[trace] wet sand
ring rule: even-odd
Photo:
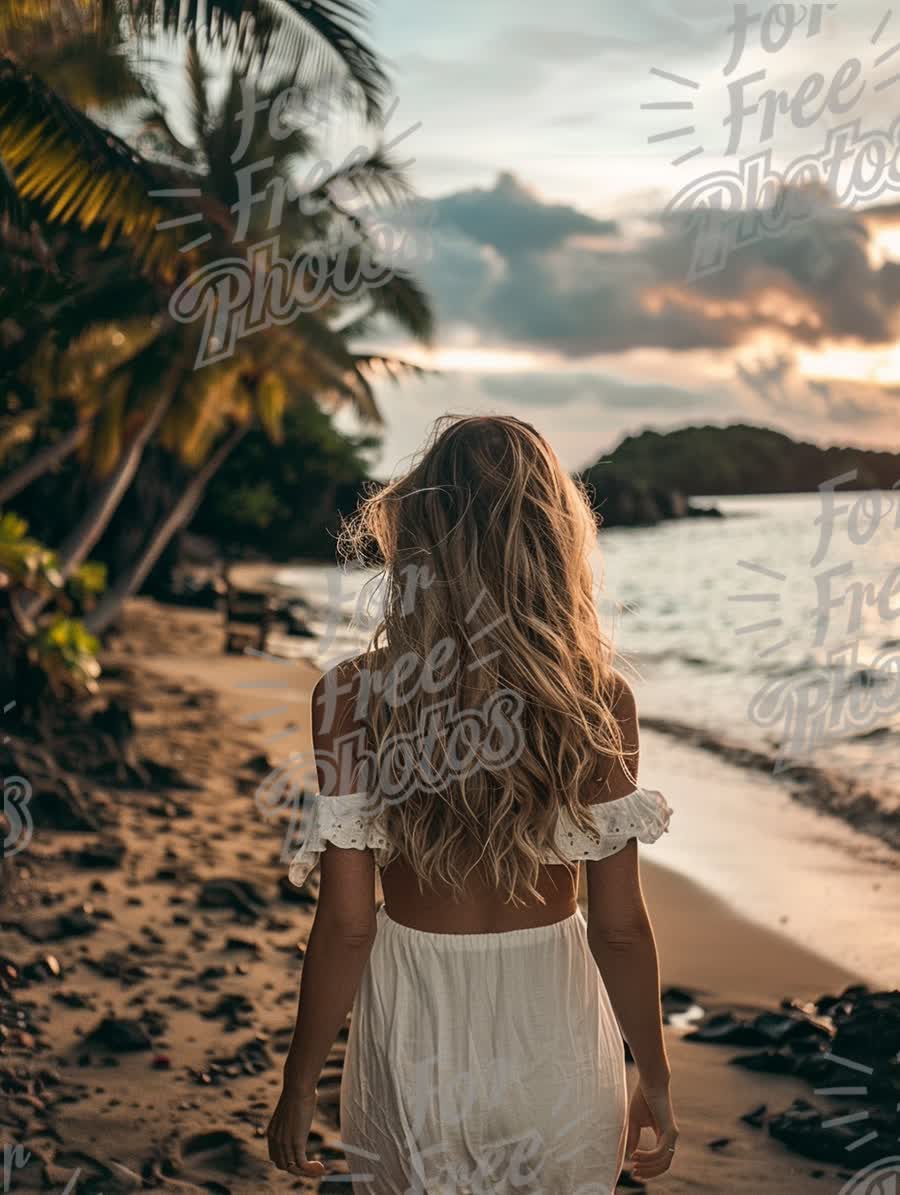
[[[240,1193],[264,1190],[347,1190],[346,1179],[317,1184],[280,1175],[267,1162],[263,1133],[279,1089],[280,1065],[291,1032],[303,948],[315,907],[284,883],[286,812],[263,816],[255,798],[261,779],[309,748],[308,697],[317,673],[309,664],[222,655],[220,621],[211,613],[162,609],[142,600],[131,606],[126,632],[111,649],[110,663],[140,676],[141,702],[134,715],[139,753],[177,769],[179,782],[164,792],[116,792],[120,856],[86,865],[98,836],[36,830],[15,898],[5,910],[0,953],[21,968],[49,955],[62,968],[13,989],[25,1020],[4,1032],[4,1139],[31,1151],[29,1164],[14,1169],[14,1189],[62,1189],[77,1169],[80,1191],[213,1190]],[[839,1169],[799,1158],[739,1118],[763,1103],[774,1113],[812,1092],[798,1080],[759,1075],[728,1065],[737,1050],[683,1041],[683,1029],[669,1032],[682,1134],[676,1166],[649,1189],[667,1195],[685,1192],[838,1192],[844,1180]],[[644,853],[645,885],[659,940],[664,985],[689,986],[706,1007],[776,1006],[783,996],[810,997],[847,986],[857,975],[753,920],[674,869],[654,861],[652,847]],[[320,1087],[322,1096],[312,1144],[342,1167],[336,1114],[343,1043],[338,1042]],[[80,932],[47,937],[48,920],[81,907]],[[664,758],[651,747],[641,781],[657,787]],[[671,837],[677,843],[679,796],[666,786],[676,808]]]

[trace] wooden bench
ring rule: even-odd
[[[270,630],[279,619],[279,603],[275,595],[264,589],[251,590],[238,588],[230,584],[226,588],[224,603],[224,626],[225,636],[224,649],[227,654],[243,653],[249,643],[253,643],[259,651],[265,651]]]

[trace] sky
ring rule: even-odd
[[[440,324],[431,352],[400,339],[389,342],[392,350],[439,373],[378,391],[387,423],[378,473],[385,476],[408,461],[439,414],[496,411],[521,415],[547,434],[567,468],[581,468],[641,428],[742,421],[773,426],[803,439],[899,449],[900,356],[896,312],[900,295],[900,170],[894,164],[900,108],[900,15],[868,0],[841,0],[836,4],[734,6],[719,0],[566,0],[537,5],[527,0],[457,0],[451,4],[380,0],[371,8],[369,39],[387,63],[397,98],[385,135],[403,160],[422,200],[403,216],[405,258],[432,294]],[[807,182],[779,223],[771,209],[774,179]]]

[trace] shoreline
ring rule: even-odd
[[[896,983],[897,964],[877,926],[900,923],[900,852],[833,813],[798,798],[789,783],[770,774],[749,750],[737,749],[733,756],[709,750],[700,733],[678,737],[649,717],[642,725],[640,783],[666,792],[676,811],[669,834],[642,854],[642,863],[651,868],[659,864],[693,882],[752,924],[767,929],[832,963],[835,969],[878,985]],[[293,754],[310,759],[310,733],[304,681],[285,688],[286,667],[314,680],[319,676],[316,639],[299,640],[290,656],[213,656],[199,669],[189,653],[148,658],[175,677],[213,684],[231,703],[236,715],[256,727],[276,766],[284,766]],[[241,584],[259,585],[272,578],[264,565],[241,566]],[[193,614],[215,624],[215,613],[172,608],[185,618]],[[824,924],[820,915],[823,894],[829,900],[829,920]],[[642,704],[642,682],[634,682],[639,712]]]
[[[764,772],[746,769],[653,730],[642,731],[641,782],[666,792],[675,811],[670,832],[653,848],[656,860],[699,884],[745,919],[788,940],[798,949],[811,950],[842,971],[853,973],[878,986],[897,984],[897,953],[883,927],[900,923],[900,861],[896,852],[831,816],[796,801],[786,787]]]
[[[751,916],[713,888],[691,878],[690,868],[676,851],[670,858],[657,844],[642,851],[642,872],[648,905],[656,927],[663,985],[687,988],[703,997],[704,1008],[777,1009],[783,999],[809,1000],[860,982],[861,971],[841,964],[795,940],[780,927]],[[787,1110],[795,1099],[811,1099],[810,1085],[790,1077],[754,1074],[729,1065],[735,1051],[688,1042],[683,1031],[669,1027],[667,1033],[683,1130],[678,1166],[663,1180],[650,1185],[661,1195],[685,1195],[696,1191],[757,1195],[763,1183],[775,1195],[838,1189],[855,1168],[838,1170],[795,1155],[740,1118],[765,1103],[771,1113]],[[308,694],[320,670],[307,660],[293,661],[291,684],[286,684],[284,662],[258,659],[214,659],[198,665],[174,656],[147,662],[184,682],[193,673],[195,680],[216,685],[224,705],[234,717],[250,722],[274,767],[283,766],[293,752],[309,750]],[[663,788],[675,799],[677,823],[681,794],[692,778],[679,770],[677,779],[665,756],[669,743],[648,731],[642,751],[641,780],[649,786]],[[662,767],[671,782],[657,784],[654,779]],[[778,791],[776,782],[759,776],[756,781]],[[277,690],[280,708],[275,706],[272,693]],[[704,758],[695,748],[693,759]]]
[[[896,816],[859,793],[846,792],[838,778],[811,765],[798,766],[775,777],[771,756],[744,743],[725,746],[718,735],[659,714],[659,687],[654,677],[633,679],[642,725],[641,783],[674,793],[685,814],[674,817],[672,831],[647,854],[701,884],[744,916],[783,935],[877,984],[896,983],[897,963],[877,929],[878,924],[900,924],[900,851],[896,847]],[[277,567],[246,565],[239,579],[249,585],[273,582],[286,593],[293,589],[286,577],[301,578],[327,631],[334,632],[335,600],[345,615],[354,612],[354,584],[350,581],[334,595],[317,566]],[[285,642],[272,642],[309,666],[321,653],[316,641]],[[703,815],[703,810],[727,809],[722,829],[740,825],[740,836],[719,833],[715,812]],[[830,918],[824,924],[819,913],[823,893],[830,902]],[[328,639],[327,658],[334,655],[339,642]],[[736,860],[735,866],[720,866],[721,859]],[[749,850],[759,863],[742,858]],[[344,641],[342,655],[353,649]],[[690,833],[681,833],[686,820]]]
[[[26,1017],[20,1041],[15,1029],[4,1051],[28,1095],[7,1094],[9,1135],[33,1154],[14,1180],[24,1191],[63,1187],[77,1168],[95,1190],[214,1189],[240,1195],[269,1191],[347,1190],[346,1177],[318,1183],[278,1175],[266,1160],[264,1130],[279,1090],[280,1064],[292,1029],[302,954],[314,913],[313,892],[290,888],[284,846],[289,811],[260,810],[256,795],[264,776],[310,752],[309,697],[319,671],[308,661],[224,655],[218,615],[140,600],[129,604],[123,632],[112,641],[106,660],[134,692],[135,751],[168,777],[148,787],[95,792],[115,813],[118,822],[101,834],[36,830],[17,902],[0,929],[0,954],[24,967],[31,978],[12,994]],[[814,1095],[806,1081],[733,1067],[734,1046],[699,1045],[671,1024],[666,1030],[682,1133],[676,1166],[651,1188],[655,1195],[836,1193],[855,1168],[818,1163],[797,1155],[742,1118],[764,1104],[772,1115]],[[747,917],[677,869],[657,844],[642,853],[645,890],[658,935],[663,983],[690,989],[707,1010],[776,1009],[784,996],[802,1000],[842,990],[857,975]],[[323,1073],[311,1147],[345,1171],[336,1112],[345,1038],[340,1036]],[[668,790],[686,833],[692,819],[674,767],[667,785],[654,783],[659,761],[649,740],[642,764],[642,783]],[[75,909],[75,923],[56,926],[62,914]],[[98,849],[119,842],[121,854]]]

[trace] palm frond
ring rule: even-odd
[[[21,228],[27,227],[26,207],[18,191],[13,177],[0,157],[0,223],[0,235],[4,235],[11,224]]]
[[[354,355],[358,368],[363,371],[369,371],[375,376],[385,376],[397,384],[405,376],[413,376],[419,378],[438,376],[439,371],[389,355],[377,353],[358,353]]]
[[[289,404],[288,393],[282,378],[275,368],[264,371],[255,388],[254,401],[256,417],[271,441],[279,444],[283,438],[283,426],[285,414]]]
[[[199,371],[186,369],[178,390],[178,399],[169,409],[161,427],[160,444],[189,467],[195,468],[203,462],[233,415],[240,381],[240,362],[233,358]]]
[[[289,332],[301,346],[314,382],[312,388],[318,400],[326,400],[330,397],[335,404],[349,402],[362,420],[379,425],[383,422],[372,387],[357,363],[355,355],[348,348],[342,335],[330,329],[324,321],[313,314],[308,314],[291,325]]]
[[[350,0],[180,0],[126,0],[132,17],[138,27],[150,33],[157,29],[186,32],[205,32],[208,38],[235,48],[240,55],[257,57],[263,64],[274,64],[281,69],[289,67],[297,77],[318,78],[337,67],[344,71],[362,98],[368,118],[374,120],[380,117],[388,85],[387,77],[376,56],[357,32],[365,16],[363,6]]]
[[[433,308],[425,290],[411,274],[393,270],[385,282],[369,290],[368,294],[374,311],[387,315],[422,343],[430,344],[433,338],[435,327]]]
[[[266,85],[248,81],[233,69],[223,97],[215,107],[202,142],[197,148],[203,152],[207,164],[209,189],[227,208],[239,201],[237,170],[244,164],[272,160],[271,177],[287,175],[289,163],[296,157],[310,154],[315,147],[313,137],[299,118],[309,97],[309,91],[303,85],[292,82],[289,76],[280,75]],[[243,113],[248,101],[244,90],[252,87],[252,100],[263,107],[263,115],[257,116],[248,135],[242,127]],[[277,115],[283,127],[274,136],[269,123]],[[239,147],[242,151],[241,161],[236,163],[234,156]],[[255,180],[256,189],[261,189],[263,184],[261,178]]]
[[[353,195],[365,197],[375,203],[400,204],[414,194],[412,185],[399,164],[393,161],[383,149],[377,148],[371,151],[363,147],[317,184],[301,198],[316,200],[331,198],[341,202],[343,192],[350,191]]]
[[[108,113],[117,111],[145,95],[143,83],[124,47],[116,44],[100,32],[89,32],[77,38],[70,38],[61,45],[37,44],[27,56],[28,67],[62,98],[81,110],[101,109]]]
[[[121,248],[101,252],[77,228],[54,228],[47,259],[37,253],[28,234],[10,227],[0,240],[7,268],[0,286],[0,341],[5,349],[0,355],[0,380],[14,377],[49,345],[60,352],[73,343],[94,323],[111,323],[143,317],[154,321],[169,292],[164,285],[141,277],[131,253]],[[11,241],[25,246],[14,254],[10,249]]]
[[[4,48],[24,57],[36,47],[47,48],[51,42],[59,43],[70,37],[78,37],[84,33],[99,32],[103,21],[108,14],[109,0],[100,5],[91,0],[4,0],[0,7],[0,43]],[[105,31],[112,35],[119,20],[116,13],[113,25],[104,25]]]
[[[127,374],[121,373],[114,376],[104,389],[104,397],[96,419],[92,422],[89,433],[81,449],[82,461],[89,462],[92,473],[99,478],[107,476],[112,470],[121,453],[124,438],[129,382]]]
[[[188,86],[190,118],[195,141],[198,147],[202,147],[209,125],[209,107],[207,91],[208,76],[200,58],[196,34],[194,32],[189,39],[186,60],[186,77]]]
[[[168,277],[175,273],[179,246],[195,233],[173,222],[193,214],[201,197],[185,198],[172,194],[182,180],[170,170],[152,165],[120,139],[58,96],[38,76],[24,71],[10,58],[0,57],[0,156],[20,198],[39,206],[50,224],[76,222],[84,229],[102,226],[100,248],[107,248],[118,238],[126,238],[140,263]]]

